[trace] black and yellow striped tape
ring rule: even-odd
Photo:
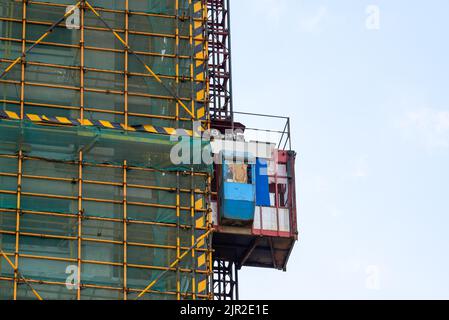
[[[50,116],[31,114],[25,114],[23,119],[38,123],[45,123],[62,125],[77,126],[99,127],[100,128],[122,130],[134,132],[143,132],[168,135],[176,134],[186,136],[193,136],[193,131],[185,129],[154,126],[152,125],[139,125],[127,126],[124,124],[102,120],[75,119],[57,116]],[[11,111],[4,111],[0,110],[0,119],[17,120],[21,120],[20,116],[16,113]],[[199,131],[203,130],[200,126]],[[195,136],[200,135],[196,133]]]
[[[198,230],[198,228],[203,228],[206,226],[207,220],[203,212],[198,211],[204,208],[205,202],[203,196],[199,195],[195,201],[195,209],[197,213],[195,217],[195,226]],[[207,271],[208,269],[208,262],[207,253],[202,252],[198,252],[197,260],[197,264],[196,268],[200,270]],[[207,277],[199,275],[197,279],[198,279],[197,292],[199,294],[206,292],[208,285],[207,281]],[[198,243],[197,248],[206,249],[206,243],[204,239]]]

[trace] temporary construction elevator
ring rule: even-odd
[[[286,117],[237,112],[233,109],[232,80],[230,10],[230,0],[207,0],[208,26],[207,31],[209,54],[208,66],[209,92],[209,112],[211,120],[212,135],[217,138],[212,141],[212,151],[219,160],[215,167],[210,200],[214,230],[213,237],[213,270],[212,289],[215,298],[221,300],[239,300],[238,271],[244,267],[269,268],[279,270],[286,270],[290,255],[298,238],[295,167],[296,154],[292,149],[290,118]],[[252,134],[263,132],[275,139],[253,139]],[[246,121],[257,124],[256,128],[246,126]],[[273,127],[269,124],[278,123],[281,127]],[[236,121],[242,118],[246,120],[242,123]]]
[[[245,266],[285,269],[290,253],[297,238],[294,166],[295,153],[285,146],[266,144],[262,151],[243,155],[244,159],[254,158],[265,163],[269,173],[260,178],[252,163],[234,167],[247,170],[244,182],[225,179],[229,186],[252,192],[243,202],[236,201],[237,192],[224,193],[220,179],[233,164],[215,165],[191,155],[186,163],[173,161],[173,151],[181,141],[196,153],[235,158],[238,152],[234,134],[229,148],[220,146],[226,129],[246,128],[235,121],[232,103],[229,20],[229,0],[40,0],[0,0],[0,299],[238,299],[237,270]],[[213,142],[201,136],[211,127],[216,134]],[[261,185],[265,186],[265,203],[256,199]],[[281,134],[290,142],[289,119]],[[241,225],[243,204],[248,215]],[[253,144],[244,142],[243,151]]]
[[[170,160],[170,150],[175,143],[169,136],[176,127],[194,143],[207,148],[193,133],[193,121],[201,121],[203,129],[207,128],[205,60],[207,47],[204,37],[205,7],[201,1],[191,0],[109,0],[75,1],[69,0],[22,1],[0,0],[1,69],[5,70],[1,76],[0,175],[0,299],[207,299],[211,297],[208,280],[211,274],[211,256],[205,199],[208,192],[211,168],[204,164],[174,166]]]

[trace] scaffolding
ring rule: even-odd
[[[233,121],[233,116],[232,81],[231,46],[230,17],[229,13],[230,7],[229,0],[207,0],[208,14],[208,36],[209,58],[208,68],[210,87],[210,111],[212,120],[224,120]]]
[[[207,97],[208,87],[206,75],[207,42],[205,36],[205,21],[206,9],[201,0],[162,0],[146,2],[134,0],[112,1],[92,1],[92,6],[89,2],[59,1],[23,1],[1,0],[0,5],[1,67],[9,72],[1,80],[3,109],[23,115],[28,113],[79,119],[102,120],[133,125],[150,124],[175,128],[192,128],[192,120],[202,121],[207,127]],[[74,24],[68,24],[74,18]]]
[[[1,95],[0,149],[0,299],[210,299],[212,266],[210,235],[212,231],[208,201],[212,170],[207,164],[174,165],[170,158],[170,151],[176,143],[168,134],[180,128],[188,133],[187,144],[205,149],[210,145],[194,135],[194,121],[200,121],[203,129],[209,128],[206,71],[207,44],[204,27],[207,14],[205,3],[196,0],[122,1],[14,1],[0,0],[0,37]]]

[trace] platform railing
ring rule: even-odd
[[[251,123],[255,120],[257,122],[258,118],[264,118],[268,120],[275,120],[275,124],[271,123],[269,128],[253,127],[246,127],[245,130],[246,133],[251,132],[255,132],[257,133],[264,132],[271,137],[268,142],[276,143],[277,150],[287,151],[292,150],[291,129],[291,122],[290,117],[281,116],[255,113],[243,112],[238,112],[234,111],[235,121],[239,121],[241,117],[244,123]]]

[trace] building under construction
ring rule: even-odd
[[[238,269],[247,266],[285,270],[297,236],[295,186],[295,154],[291,149],[289,118],[279,118],[286,123],[280,130],[269,130],[279,136],[278,143],[245,139],[248,132],[267,128],[249,128],[237,121],[238,116],[263,116],[237,113],[233,110],[229,18],[229,0],[41,0],[0,0],[0,251],[0,299],[66,299],[238,299]],[[173,153],[180,145],[192,151],[181,161],[173,161]]]

